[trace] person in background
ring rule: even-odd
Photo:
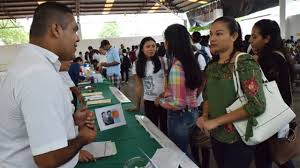
[[[119,55],[123,55],[122,54],[123,49],[125,49],[124,45],[122,44],[121,43],[119,50]]]
[[[128,56],[126,49],[123,49],[122,53],[123,51],[122,56],[123,56],[121,62],[122,62],[121,65],[121,69],[122,83],[124,83],[128,84],[129,76],[129,70],[131,66],[131,62]]]
[[[136,58],[137,60],[137,55],[135,51],[135,47],[133,44],[132,49],[129,53],[129,57],[132,63],[135,62]]]
[[[237,70],[243,91],[249,102],[242,107],[229,113],[226,112],[226,108],[236,100],[236,93],[232,74],[236,57],[239,55],[242,48],[242,35],[239,23],[234,18],[228,17],[220,17],[212,23],[210,31],[210,40],[211,50],[215,55],[213,60],[208,65],[205,71],[207,78],[207,84],[203,93],[204,102],[203,103],[203,115],[197,119],[197,126],[205,133],[211,137],[211,143],[214,156],[215,159],[219,168],[248,168],[253,158],[254,158],[255,146],[249,146],[244,143],[232,123],[239,120],[248,119],[248,127],[246,131],[246,139],[252,136],[252,129],[256,122],[256,117],[262,114],[265,110],[265,99],[262,84],[262,78],[259,67],[251,55],[244,53],[239,57]]]
[[[90,62],[93,60],[94,50],[92,46],[88,46],[88,53],[89,51],[88,62],[92,63]]]
[[[212,56],[208,47],[206,47],[200,44],[201,40],[201,34],[198,32],[193,32],[192,35],[192,40],[193,44],[196,49],[197,57],[198,59],[198,56],[203,57],[206,63],[207,64],[212,58]]]
[[[86,51],[84,57],[84,62],[88,62],[89,60],[89,53],[90,52]]]
[[[106,49],[107,62],[103,62],[99,65],[106,67],[107,69],[107,77],[112,83],[112,85],[119,89],[120,89],[120,76],[121,78],[120,58],[117,49],[113,48],[110,44],[108,40],[103,40],[102,39],[100,48],[101,46],[105,51]]]
[[[163,93],[164,89],[165,76],[164,65],[162,61],[159,58],[156,52],[156,44],[155,40],[151,37],[146,37],[141,40],[140,46],[140,50],[137,61],[133,63],[132,73],[134,76],[136,83],[135,89],[136,101],[137,102],[135,108],[127,110],[130,111],[140,111],[140,106],[143,95],[144,97],[144,104],[145,114],[155,125],[161,129],[163,133],[167,135],[167,112],[164,108],[155,105],[155,101],[158,96]]]
[[[249,39],[250,40],[251,35],[247,34],[248,35],[245,35],[243,43],[242,50],[243,52],[247,52],[248,54],[248,50],[250,45]]]
[[[200,67],[193,53],[190,36],[187,30],[183,25],[175,24],[168,26],[164,33],[166,49],[171,61],[171,65],[169,65],[167,73],[167,83],[163,94],[156,99],[155,104],[160,106],[168,111],[167,116],[168,137],[185,153],[193,160],[192,156],[188,149],[190,141],[190,135],[195,126],[195,123],[199,115],[199,111],[197,107],[197,91],[199,91],[201,87],[202,81]]]
[[[80,50],[78,57],[82,57],[80,58],[84,59],[82,52]]]
[[[201,45],[202,38],[200,32],[193,32],[192,35],[192,40],[193,44],[197,49],[197,50],[205,59],[206,63],[208,63],[212,58],[212,57],[209,47],[205,46],[206,45]]]
[[[103,47],[99,47],[99,52],[100,54],[98,66],[99,67],[99,71],[106,79],[107,77],[107,71],[106,67],[102,66],[101,67],[101,63],[107,62],[106,51]]]
[[[74,18],[72,10],[63,4],[48,1],[40,5],[35,9],[29,35],[30,43],[25,45],[20,48],[14,61],[9,65],[6,78],[0,83],[0,113],[2,122],[0,122],[0,167],[15,168],[55,167],[64,168],[70,168],[75,167],[78,161],[78,151],[85,145],[95,140],[96,136],[96,130],[94,124],[94,114],[86,109],[77,111],[73,114],[72,104],[69,101],[67,90],[59,74],[61,61],[71,61],[74,57],[79,38],[77,34],[78,27]],[[74,125],[79,126],[79,134],[76,135]]]
[[[284,45],[282,41],[279,25],[274,21],[266,19],[264,19],[255,23],[252,29],[252,33],[250,41],[251,45],[256,52],[258,57],[257,61],[261,67],[266,77],[270,81],[275,80],[277,84],[282,97],[286,104],[290,106],[292,105],[291,77],[292,69],[289,59],[284,48]],[[268,139],[266,141],[258,145],[257,145],[255,161],[257,168],[272,168],[272,161],[268,146]],[[289,161],[282,165],[277,165],[281,168],[294,168],[293,161]],[[275,136],[271,138],[276,138]]]
[[[78,57],[74,59],[68,71],[69,75],[77,88],[79,82],[84,80],[85,79],[84,77],[80,75],[81,69],[82,63],[83,65],[83,60],[79,57]],[[76,110],[77,108],[77,96],[76,92],[72,92],[73,96],[73,103],[75,107]],[[82,97],[78,97],[81,103],[83,100]],[[82,100],[80,100],[81,98]]]

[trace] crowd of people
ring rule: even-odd
[[[292,106],[292,83],[295,70],[294,64],[300,60],[300,41],[295,42],[293,38],[285,41],[281,38],[279,25],[275,21],[264,19],[256,22],[253,26],[251,35],[242,40],[242,34],[240,24],[233,18],[224,16],[217,19],[211,24],[209,36],[202,36],[198,31],[190,34],[184,25],[177,24],[170,25],[164,32],[165,42],[158,43],[151,37],[144,37],[138,46],[126,47],[122,44],[119,50],[113,47],[108,40],[102,40],[98,50],[90,46],[83,56],[81,51],[78,57],[74,58],[77,44],[79,39],[76,33],[78,28],[70,9],[58,3],[47,2],[38,6],[35,12],[30,31],[30,43],[18,52],[16,59],[10,66],[5,79],[1,80],[0,93],[1,118],[0,127],[0,167],[23,167],[27,168],[38,167],[74,167],[78,161],[90,161],[94,158],[89,152],[80,150],[83,146],[95,140],[96,136],[96,130],[94,124],[94,113],[89,111],[84,105],[83,99],[77,87],[79,81],[84,80],[81,68],[84,63],[90,63],[95,71],[102,74],[116,87],[120,89],[120,83],[128,83],[130,70],[135,80],[135,108],[125,109],[130,112],[139,111],[143,102],[146,116],[193,161],[200,165],[198,161],[199,156],[192,153],[191,135],[197,131],[209,138],[215,161],[219,168],[248,168],[254,159],[257,168],[272,168],[272,160],[268,140],[257,145],[249,146],[244,143],[234,126],[233,122],[241,120],[249,120],[245,136],[250,139],[253,135],[253,128],[257,123],[256,118],[265,112],[266,104],[266,98],[263,91],[261,69],[269,81],[276,81],[282,97],[287,105]],[[239,55],[237,70],[243,91],[248,101],[244,106],[229,113],[225,109],[236,100],[236,94],[234,80],[232,75],[235,59]],[[282,168],[294,168],[294,163],[290,160],[278,166]]]

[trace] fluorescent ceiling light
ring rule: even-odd
[[[149,13],[153,13],[162,6],[158,3],[154,3],[156,4],[152,7],[151,8],[148,12]]]
[[[104,6],[102,14],[104,15],[109,14],[109,12],[111,9],[115,0],[106,0],[106,2]]]
[[[40,5],[46,2],[47,1],[37,1],[38,5]]]
[[[110,8],[114,5],[111,3],[109,4],[105,4],[104,8],[105,7],[106,8]]]
[[[201,4],[207,4],[209,2],[206,0],[188,0],[188,1]]]

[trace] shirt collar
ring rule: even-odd
[[[59,60],[58,59],[59,57],[57,55],[50,51],[46,49],[41,47],[34,44],[29,43],[28,45],[33,48],[37,50],[39,52],[46,58],[47,58],[48,61],[51,62],[51,63],[54,67],[57,72],[59,72],[59,71],[61,64]]]

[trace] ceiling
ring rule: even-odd
[[[215,0],[55,0],[58,2],[65,4],[71,8],[75,15],[93,15],[116,14],[128,14],[151,13],[169,13],[171,12],[176,13],[180,13],[188,11],[196,8]],[[0,19],[12,19],[21,18],[32,17],[35,9],[39,3],[42,3],[46,1],[28,0],[0,0]]]

